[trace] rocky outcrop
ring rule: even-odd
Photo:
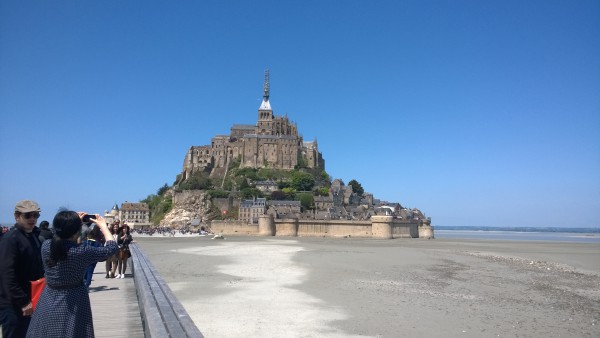
[[[208,213],[210,212],[211,204],[210,198],[206,192],[202,190],[186,190],[181,192],[173,192],[173,206],[170,212],[166,214],[162,221],[160,222],[160,226],[166,226],[174,228],[178,228],[191,225],[193,219],[206,220]]]

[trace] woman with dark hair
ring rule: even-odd
[[[39,238],[41,243],[43,243],[45,240],[52,239],[53,235],[52,231],[49,228],[49,222],[44,220],[45,221],[40,222],[39,226],[40,230],[40,233]]]
[[[115,273],[117,268],[118,258],[118,253],[115,253],[115,254],[106,259],[105,268],[106,266],[106,278],[115,278]],[[117,235],[119,227],[119,220],[115,220],[110,226],[109,229],[112,236],[115,241],[117,241]]]
[[[84,284],[83,279],[86,268],[91,264],[105,259],[117,252],[118,246],[107,227],[106,220],[96,213],[94,223],[98,226],[104,237],[106,245],[102,247],[85,246],[77,244],[82,228],[82,219],[87,213],[70,211],[60,211],[54,218],[53,225],[55,232],[53,239],[43,243],[41,249],[42,259],[45,270],[46,284],[35,310],[26,337],[94,337],[93,321],[88,291]]]
[[[127,261],[130,256],[129,245],[132,241],[132,237],[130,233],[130,229],[128,225],[124,224],[119,230],[118,235],[117,242],[120,248],[118,256],[118,273],[116,278],[124,278],[127,266]]]

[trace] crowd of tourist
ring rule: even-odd
[[[137,234],[142,235],[155,236],[153,235],[168,236],[172,237],[178,234],[183,235],[195,234],[204,235],[213,234],[207,226],[201,226],[199,230],[195,230],[190,226],[185,226],[179,229],[175,229],[168,227],[139,228],[135,229],[131,229],[131,231]]]
[[[128,260],[131,256],[129,245],[133,240],[129,226],[118,221],[108,224],[102,216],[66,210],[60,210],[54,217],[53,222],[43,221],[37,226],[37,222],[41,215],[41,209],[36,202],[28,200],[17,202],[14,213],[15,223],[11,228],[4,226],[0,227],[0,305],[0,314],[1,338],[28,337],[94,337],[94,332],[90,300],[88,295],[94,269],[98,262],[106,262],[106,278],[125,278]],[[39,280],[45,276],[45,286],[38,299],[32,299],[32,282]]]

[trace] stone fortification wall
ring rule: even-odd
[[[240,200],[236,198],[235,199],[230,197],[226,198],[213,198],[212,201],[213,205],[215,205],[221,212],[226,211],[230,213],[235,210],[238,210],[240,205]]]
[[[305,237],[357,237],[368,238],[372,237],[372,232],[371,230],[372,226],[371,221],[354,221],[332,220],[325,221],[323,220],[299,220],[298,236]]]
[[[419,225],[416,221],[406,220],[402,220],[394,219],[392,223],[392,234],[393,238],[417,238],[421,236],[419,236],[418,225]]]
[[[434,232],[432,226],[426,224],[418,227],[418,230],[419,238],[423,238],[428,239],[434,238]]]
[[[278,219],[275,223],[275,229],[276,227],[275,236],[298,236],[299,222],[297,218],[288,218],[284,219]]]
[[[209,225],[211,230],[216,233],[227,235],[250,235],[255,236],[259,235],[259,226],[256,224],[249,224],[243,221],[211,221]]]
[[[393,217],[391,216],[376,215],[371,217],[372,227],[372,231],[373,237],[378,238],[390,239],[393,238],[393,234],[392,227]]]
[[[211,228],[213,232],[228,235],[278,236],[305,237],[345,237],[390,239],[395,238],[420,238],[419,223],[414,221],[398,220],[390,216],[373,216],[371,220],[367,221],[333,220],[300,220],[296,218],[276,219],[269,215],[260,216],[258,225],[254,224],[249,224],[243,221],[211,221]],[[430,226],[431,232],[427,233],[429,238],[433,238],[433,231]],[[425,228],[422,233],[425,234]]]

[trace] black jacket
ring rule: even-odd
[[[41,244],[39,240],[39,230],[36,226],[30,234],[15,226],[9,232],[4,235],[0,241],[0,308],[7,308],[12,307],[20,309],[28,304],[31,300],[31,289],[30,282],[38,279],[44,276],[44,271],[41,256]]]
[[[120,248],[128,248],[130,243],[132,242],[132,236],[129,234],[127,235],[125,239],[122,239],[123,234],[119,234],[118,236],[117,243],[118,244]]]
[[[39,238],[42,243],[46,240],[51,239],[53,238],[53,234],[51,230],[47,229],[40,229],[40,233]]]

